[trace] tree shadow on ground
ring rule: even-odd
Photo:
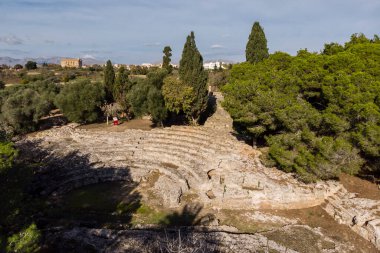
[[[171,253],[172,252],[218,252],[219,239],[211,233],[204,233],[197,230],[200,225],[207,225],[208,222],[212,221],[212,215],[199,216],[204,206],[200,204],[194,204],[192,205],[185,205],[182,211],[173,213],[166,216],[160,223],[165,229],[156,235],[153,245],[153,252]]]
[[[168,215],[163,219],[160,221],[160,225],[168,227],[180,227],[185,226],[189,227],[193,226],[200,225],[202,219],[199,215],[203,208],[203,206],[199,204],[194,204],[196,205],[185,205],[181,212],[177,211],[173,213]]]
[[[217,107],[217,101],[216,96],[211,93],[210,93],[208,97],[208,100],[206,110],[200,115],[199,122],[197,122],[201,125],[204,125],[208,118],[212,116],[216,111]]]
[[[165,230],[162,234],[157,234],[152,245],[152,251],[148,252],[173,253],[215,253],[220,252],[219,248],[220,240],[214,234],[205,232],[198,232],[186,230],[176,229],[178,230]]]
[[[160,223],[161,227],[157,227],[131,230],[125,230],[118,232],[117,236],[107,244],[103,244],[102,252],[126,252],[137,253],[148,252],[171,253],[188,253],[219,252],[220,238],[214,233],[208,231],[206,227],[198,226],[203,223],[204,217],[199,216],[203,207],[198,203],[193,205],[186,205],[181,211],[173,212],[162,219]],[[90,235],[85,231],[78,231],[83,234]]]
[[[247,145],[259,147],[259,148],[267,146],[266,141],[264,136],[258,137],[258,138],[253,136],[251,132],[250,134],[249,132],[246,125],[241,123],[242,122],[233,121],[233,126],[234,132],[231,133],[237,140],[246,143]],[[254,127],[253,123],[251,127]]]
[[[130,227],[133,215],[141,205],[141,195],[136,189],[138,183],[134,182],[128,167],[109,167],[91,162],[89,156],[78,152],[62,153],[44,148],[38,141],[22,141],[17,144],[20,153],[18,162],[27,165],[32,171],[32,179],[25,189],[30,197],[28,206],[29,210],[24,215],[31,217],[41,231],[48,231],[55,226],[63,230],[75,227],[98,228],[111,228],[118,229]],[[56,240],[42,241],[45,249],[56,249],[62,246],[61,239],[57,236]],[[41,235],[44,240],[44,234]]]

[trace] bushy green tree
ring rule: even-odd
[[[23,66],[20,64],[16,64],[14,67],[14,69],[18,70],[23,69]]]
[[[5,87],[5,83],[4,82],[0,80],[0,89],[4,89]]]
[[[16,133],[25,133],[35,130],[41,117],[48,115],[49,111],[54,108],[53,100],[60,89],[53,83],[45,82],[35,82],[27,85],[13,86],[6,89],[4,91],[0,96],[0,104],[1,112],[0,119],[3,126],[10,131]]]
[[[192,108],[192,114],[191,116],[193,123],[197,122],[202,112],[206,111],[208,98],[207,81],[208,76],[203,66],[203,59],[201,55],[196,46],[194,32],[190,32],[192,33],[188,36],[182,52],[182,57],[180,61],[179,74],[181,81],[188,85],[192,87],[196,98]]]
[[[328,55],[333,55],[338,53],[344,51],[344,47],[337,43],[328,43],[330,44],[325,44],[323,51],[323,54]]]
[[[106,98],[107,102],[111,103],[112,102],[114,101],[113,94],[114,90],[115,78],[115,72],[111,61],[109,59],[106,64],[106,66],[104,70],[104,83]]]
[[[32,70],[37,69],[37,63],[33,61],[29,61],[25,64],[25,68],[28,70]]]
[[[105,96],[104,87],[99,83],[93,83],[89,80],[85,79],[86,80],[79,80],[72,83],[66,84],[56,98],[55,101],[56,106],[61,110],[65,117],[70,121],[81,123],[85,123],[92,122],[98,119],[100,111],[100,106],[101,106]]]
[[[131,110],[134,116],[137,117],[141,117],[146,114],[148,113],[147,95],[149,91],[149,86],[146,82],[142,81],[134,85],[130,91],[127,95],[127,100],[130,102],[131,106]]]
[[[227,85],[223,87],[225,98],[224,105],[233,118],[235,127],[242,134],[249,136],[257,143],[262,143],[269,146],[268,159],[281,169],[296,173],[303,180],[308,182],[320,179],[335,178],[343,171],[351,174],[372,172],[380,174],[380,108],[379,104],[380,84],[380,44],[371,41],[360,35],[354,34],[345,47],[334,44],[325,45],[325,50],[321,54],[300,50],[295,57],[279,52],[271,55],[267,60],[254,64],[245,63],[234,65]]]
[[[150,114],[154,122],[161,125],[166,117],[166,110],[161,90],[165,76],[167,75],[167,69],[159,69],[148,73],[147,78],[139,81],[138,83],[134,85],[128,94],[127,99],[131,105],[131,111],[135,116],[140,117],[146,114]]]
[[[168,73],[166,69],[158,69],[154,71],[148,73],[147,76],[146,83],[147,81],[148,85],[153,86],[160,90],[161,90],[163,83],[164,78],[168,75]]]
[[[169,111],[174,112],[178,114],[182,112],[186,115],[188,119],[191,119],[192,111],[192,107],[195,102],[196,98],[192,86],[188,85],[181,81],[178,77],[174,76],[170,76],[164,79],[164,84],[162,88],[162,91],[166,107]]]
[[[35,253],[40,252],[41,249],[39,244],[41,239],[41,233],[37,228],[36,224],[31,224],[30,226],[9,237],[7,241],[7,244],[6,251],[10,253],[11,252],[16,252]]]
[[[13,166],[14,159],[17,157],[18,153],[16,149],[15,150],[12,143],[0,142],[0,173],[1,173],[10,168]]]
[[[157,123],[158,125],[163,126],[163,122],[166,118],[167,114],[167,110],[165,106],[164,99],[160,90],[152,86],[149,90],[147,97],[147,102],[148,110],[152,118],[153,122]]]
[[[172,72],[172,65],[169,63],[171,62],[172,50],[170,47],[171,46],[165,46],[165,48],[163,50],[164,55],[163,58],[162,68],[165,68],[169,74],[170,73]]]
[[[356,34],[352,34],[349,42],[346,43],[345,46],[347,48],[353,45],[365,43],[369,43],[371,41],[362,33],[354,33]]]
[[[246,61],[251,63],[253,64],[261,61],[269,57],[268,49],[267,46],[267,42],[263,28],[260,26],[259,22],[254,22],[246,47]]]

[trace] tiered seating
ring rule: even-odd
[[[38,142],[37,146],[45,152],[35,152],[43,158],[41,167],[37,177],[37,188],[46,195],[56,191],[60,193],[84,185],[105,181],[124,180],[137,182],[143,182],[153,172],[159,171],[159,179],[150,185],[157,196],[163,198],[163,204],[168,206],[179,205],[181,196],[188,191],[199,196],[199,201],[211,207],[237,209],[280,208],[284,209],[303,208],[319,205],[327,198],[326,211],[342,223],[350,225],[354,216],[359,219],[358,227],[353,225],[353,229],[379,247],[380,229],[380,220],[377,212],[380,212],[380,202],[363,202],[349,195],[339,183],[325,182],[313,185],[306,185],[296,180],[290,175],[274,169],[269,169],[262,165],[258,157],[259,151],[252,152],[249,146],[236,140],[232,135],[232,120],[219,104],[217,110],[204,126],[178,126],[147,131],[137,130],[127,130],[123,132],[90,131],[82,130],[68,126],[39,133],[36,137],[29,137],[30,140]]]

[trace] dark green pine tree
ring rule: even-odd
[[[267,45],[267,41],[263,30],[259,23],[260,22],[255,22],[253,25],[248,41],[246,48],[246,61],[247,61],[253,64],[261,61],[269,57],[269,55]]]
[[[165,46],[164,50],[163,51],[164,54],[163,59],[162,68],[164,68],[169,72],[167,73],[171,73],[172,71],[172,67],[170,63],[171,62],[171,58],[172,54],[171,55],[172,49],[171,50],[170,46]]]
[[[184,83],[193,87],[195,99],[192,112],[192,119],[194,124],[199,118],[201,113],[205,111],[207,106],[208,97],[207,82],[208,73],[204,70],[203,63],[203,59],[201,55],[196,46],[194,32],[190,32],[192,33],[188,36],[182,53],[182,57],[180,61],[179,74],[180,78]]]
[[[113,67],[113,66],[110,60],[108,60],[106,64],[106,66],[104,70],[104,83],[106,95],[106,99],[108,103],[110,103],[114,101],[113,95],[114,89],[115,77],[115,73]]]

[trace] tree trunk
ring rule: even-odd
[[[197,125],[197,121],[192,115],[191,119],[192,117],[192,125],[195,126]]]

